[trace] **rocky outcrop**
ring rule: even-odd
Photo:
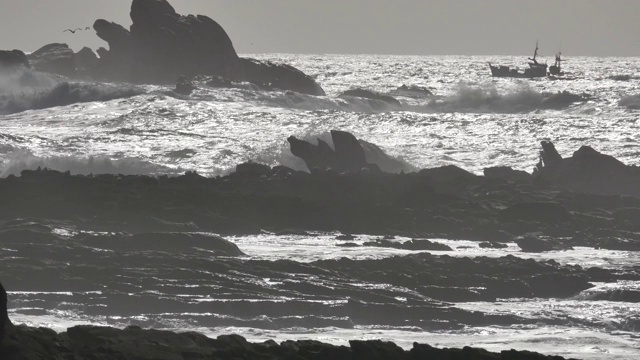
[[[387,155],[376,145],[362,140],[358,140],[353,134],[343,131],[331,130],[331,138],[333,147],[326,142],[318,138],[318,144],[315,145],[303,140],[298,139],[294,136],[290,136],[288,140],[292,154],[304,160],[309,170],[312,172],[322,171],[330,169],[340,172],[347,171],[359,171],[363,169],[396,173],[415,170],[412,166],[399,160],[392,158]]]
[[[8,316],[8,300],[6,291],[1,282],[0,285],[0,344],[3,340],[8,328],[12,326],[11,322]],[[1,350],[0,354],[2,354]]]
[[[358,171],[364,168],[373,168],[366,162],[366,158],[363,150],[355,136],[347,132],[332,130],[331,135],[333,141],[334,149],[322,140],[318,139],[318,145],[314,145],[306,141],[297,139],[293,135],[287,139],[290,144],[290,148],[292,153],[304,160],[307,166],[311,172],[322,171],[330,169],[340,172],[347,171]]]
[[[133,22],[129,31],[117,24],[100,19],[93,24],[98,36],[109,44],[109,50],[100,52],[103,74],[106,78],[139,83],[173,83],[181,74],[190,78],[199,74],[215,74],[230,76],[237,64],[238,58],[230,39],[224,30],[217,22],[206,16],[182,16],[176,13],[173,7],[165,0],[133,0],[130,15]]]
[[[312,95],[324,95],[322,88],[311,78],[292,66],[251,59],[243,59],[239,58],[227,33],[217,22],[206,16],[200,15],[181,15],[165,0],[133,0],[130,15],[133,22],[129,30],[115,23],[100,19],[93,24],[98,36],[109,44],[109,49],[99,49],[100,60],[94,76],[101,79],[140,83],[171,84],[182,75],[189,79],[197,75],[219,76],[230,81],[245,81],[254,83],[266,88],[289,90]]]
[[[539,183],[549,184],[570,190],[588,193],[625,195],[640,197],[640,168],[633,166],[628,166],[611,156],[603,154],[588,146],[583,146],[570,157],[562,159],[551,142],[542,142],[543,151],[541,151],[542,165],[539,164],[534,175],[535,180]]]
[[[30,64],[26,56],[22,51],[18,50],[14,50],[8,51],[0,50],[0,71],[13,68],[20,67],[30,68]]]
[[[76,69],[78,76],[82,77],[86,77],[95,72],[97,69],[99,63],[99,59],[94,51],[87,47],[83,47],[79,52],[75,53]]]
[[[263,61],[247,58],[240,58],[237,72],[233,74],[232,78],[237,81],[246,81],[257,84],[265,88],[270,88],[295,91],[301,93],[320,96],[324,96],[325,92],[312,78],[292,66],[285,64],[278,64],[268,61]]]
[[[76,75],[76,63],[74,51],[69,48],[67,44],[53,43],[44,46],[27,56],[32,67],[36,70],[71,77]]]

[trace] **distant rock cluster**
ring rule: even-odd
[[[133,0],[130,14],[133,24],[127,29],[118,24],[101,19],[95,21],[93,27],[99,37],[109,43],[109,49],[101,48],[96,51],[99,57],[90,49],[85,47],[76,54],[65,44],[49,44],[26,56],[19,50],[0,52],[0,67],[18,65],[31,66],[36,70],[76,78],[146,84],[175,84],[180,75],[190,79],[198,75],[220,76],[229,81],[250,82],[266,87],[293,91],[314,95],[325,95],[324,90],[309,76],[289,65],[238,57],[231,40],[225,31],[217,22],[206,16],[179,15],[166,0]]]

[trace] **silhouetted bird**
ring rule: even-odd
[[[66,31],[73,33],[71,34],[75,34],[75,32],[79,30],[84,30],[81,28],[77,28],[73,30],[71,29],[66,29],[62,31],[64,32],[68,32]]]

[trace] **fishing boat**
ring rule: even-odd
[[[508,66],[500,65],[495,66],[490,63],[489,64],[492,76],[497,77],[529,78],[546,77],[548,65],[545,62],[544,64],[537,61],[538,49],[538,42],[536,42],[536,46],[533,57],[529,59],[529,67],[522,72],[516,68],[512,68]]]

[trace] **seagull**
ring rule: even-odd
[[[71,29],[66,29],[62,31],[64,32],[68,32],[66,31],[73,33],[71,34],[75,34],[75,32],[79,30],[84,30],[81,28],[77,28],[73,30]]]

